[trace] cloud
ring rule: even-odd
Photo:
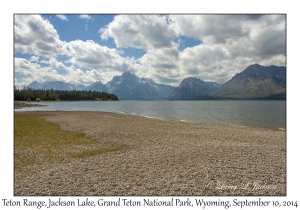
[[[52,67],[56,69],[58,68],[59,69],[67,69],[67,67],[61,62],[59,62],[55,59],[57,58],[52,57],[50,58],[48,63],[50,64],[50,67]]]
[[[77,41],[72,41],[68,43],[67,48],[69,52],[70,57],[69,62],[80,67],[88,68],[93,69],[105,69],[111,71],[124,72],[129,70],[134,71],[135,61],[129,58],[124,58],[120,56],[120,51],[103,46],[100,45],[91,40],[85,41],[79,40],[75,40]]]
[[[226,39],[233,38],[245,36],[250,32],[244,29],[241,24],[245,22],[243,16],[239,15],[170,15],[169,18],[170,23],[170,27],[176,32],[177,36],[182,35],[190,37],[201,40],[207,44],[226,43]]]
[[[121,15],[115,17],[113,21],[98,31],[102,40],[113,38],[117,47],[128,47],[146,49],[146,54],[137,60],[139,63],[148,69],[146,75],[152,78],[156,78],[160,82],[166,81],[171,77],[174,85],[178,85],[179,81],[189,76],[198,77],[202,79],[224,83],[237,73],[243,70],[248,66],[256,62],[267,63],[274,57],[280,58],[275,64],[285,65],[285,15],[177,15],[161,16],[155,15]],[[181,52],[177,49],[179,45],[185,41],[180,39],[175,43],[176,37],[183,36],[202,41],[199,45],[187,48]]]
[[[88,24],[85,25],[85,30],[88,30]]]
[[[37,56],[31,56],[30,61],[33,62],[31,61],[38,62],[39,62],[39,57]]]
[[[154,80],[159,83],[163,83],[168,78],[172,78],[174,82],[175,81],[179,82],[178,78],[180,75],[180,67],[178,66],[179,62],[179,52],[176,48],[174,45],[172,48],[165,48],[148,50],[146,54],[137,60],[143,66],[147,67],[147,73],[146,77],[152,78]]]
[[[64,15],[57,15],[55,16],[64,21],[68,21],[67,17]]]
[[[100,28],[98,32],[99,34],[100,32],[100,38],[103,40],[107,40],[109,37],[108,26],[103,26],[105,27]]]
[[[172,15],[169,16],[170,22],[170,27],[175,31],[177,35],[183,35],[202,40],[204,44],[210,45],[217,44],[223,44],[229,51],[234,53],[237,48],[242,49],[247,56],[246,50],[251,50],[251,54],[261,55],[266,54],[270,55],[279,54],[285,54],[285,15]],[[234,47],[229,47],[234,45]]]
[[[49,81],[61,81],[78,85],[81,84],[86,86],[97,81],[105,81],[107,82],[112,79],[111,75],[106,75],[108,74],[104,72],[99,70],[94,69],[88,70],[84,72],[82,69],[78,68],[73,65],[69,66],[64,65],[62,62],[58,62],[55,58],[51,57],[49,61],[50,67],[43,67],[37,63],[33,63],[23,58],[15,58],[14,67],[15,73],[19,73],[26,76],[20,79],[15,78],[15,85],[20,88],[24,86],[28,86],[31,83],[35,81],[42,83]],[[64,76],[58,73],[57,69],[63,69],[67,72]],[[114,72],[115,74],[118,72]]]
[[[173,39],[175,35],[174,31],[169,28],[166,16],[150,15],[118,15],[120,16],[115,16],[114,20],[106,26],[101,28],[99,31],[101,39],[105,40],[109,37],[113,38],[118,48],[123,47],[131,47],[145,49],[149,49],[169,47],[173,47]]]
[[[38,15],[28,16],[15,16],[15,52],[30,53],[30,59],[23,61],[22,68],[18,65],[18,70],[25,74],[36,78],[29,70],[25,70],[26,65],[47,73],[52,72],[51,79],[58,78],[75,83],[81,82],[87,84],[98,79],[105,83],[114,77],[126,71],[130,71],[140,77],[152,78],[155,82],[170,84],[176,86],[186,77],[196,77],[206,81],[213,81],[224,83],[253,63],[259,63],[263,65],[274,65],[285,66],[286,56],[286,15],[280,15],[118,15],[107,25],[100,28],[98,32],[102,40],[113,39],[118,49],[103,46],[91,40],[83,41],[78,39],[67,43],[60,40],[57,32],[49,21]],[[137,59],[126,57],[126,50],[121,49],[128,47],[134,49],[142,49],[146,53]],[[185,43],[185,36],[201,41],[198,45],[179,50],[179,45]],[[65,69],[68,73],[62,76],[57,73],[57,69]],[[81,19],[92,20],[90,15],[81,15]],[[57,58],[62,55],[67,59],[62,62]],[[41,63],[48,63],[49,67],[40,67]],[[51,77],[43,74],[41,78]],[[44,56],[41,61],[39,56]]]
[[[285,66],[285,16],[277,15],[265,15],[261,16],[243,15],[172,15],[167,18],[169,22],[169,27],[175,31],[176,36],[186,36],[203,41],[199,45],[192,47],[188,47],[181,52],[177,51],[177,56],[170,56],[175,54],[175,48],[167,48],[174,51],[163,50],[157,49],[148,51],[143,57],[139,59],[142,65],[147,66],[150,70],[149,77],[156,77],[160,82],[167,81],[169,77],[175,80],[170,84],[177,85],[183,79],[187,77],[196,77],[206,81],[212,81],[224,83],[233,77],[236,73],[240,72],[253,63],[259,62],[263,65],[274,65]]]
[[[253,47],[252,48],[253,53],[260,57],[264,59],[279,55],[286,55],[286,50],[285,52],[286,47],[285,16],[283,15],[279,15],[275,16],[271,15],[266,15],[259,19],[262,20],[259,25],[255,24],[251,25],[252,29],[249,39],[249,41]]]
[[[64,48],[65,43],[60,40],[57,32],[52,25],[47,19],[43,19],[40,15],[14,15],[14,34],[15,50],[16,52],[27,53],[36,55],[53,56],[60,54],[65,53]]]
[[[25,86],[29,84],[34,81],[42,82],[49,81],[61,81],[62,79],[62,75],[58,74],[58,72],[54,69],[50,67],[42,67],[38,64],[37,63],[33,63],[25,59],[21,58],[15,58],[14,65],[14,69],[16,73],[20,73],[26,76],[27,77],[20,80],[15,81],[15,85],[20,87]]]
[[[242,71],[248,66],[256,62],[264,63],[266,65],[285,65],[285,49],[286,45],[285,40],[285,15],[170,15],[169,18],[171,28],[175,31],[177,36],[183,35],[197,39],[202,41],[202,44],[191,48],[186,48],[180,55],[180,63],[181,73],[186,76],[198,73],[198,77],[205,80],[210,80],[224,83],[237,73]]]
[[[89,15],[83,14],[84,15],[79,15],[79,18],[82,19],[89,21],[91,21],[95,19],[93,18]]]

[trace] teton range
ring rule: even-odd
[[[286,99],[286,67],[280,66],[262,66],[258,64],[252,64],[243,71],[237,74],[224,84],[219,84],[215,82],[206,82],[198,78],[194,78],[190,77],[183,79],[178,87],[174,87],[170,85],[159,84],[148,78],[140,78],[128,71],[123,73],[121,76],[116,76],[106,84],[99,81],[87,86],[70,84],[59,81],[48,82],[41,84],[36,81],[27,86],[30,88],[37,89],[80,90],[84,89],[88,90],[112,93],[116,94],[120,100],[150,100],[173,99],[179,100],[188,99]]]

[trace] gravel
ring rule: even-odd
[[[99,141],[102,146],[127,145],[125,149],[86,158],[75,159],[68,163],[54,165],[38,171],[33,175],[20,179],[15,176],[14,185],[14,196],[94,196],[191,196],[246,195],[261,196],[265,195],[276,196],[286,196],[286,131],[215,124],[209,124],[151,119],[133,116],[100,112],[73,112],[37,112],[41,113],[49,113],[55,116],[45,116],[45,120],[61,124],[61,130],[83,132],[88,136]]]

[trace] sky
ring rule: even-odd
[[[46,14],[36,15],[14,14],[14,84],[18,87],[26,86],[35,81],[42,83],[49,81],[61,81],[78,85],[81,84],[87,86],[95,82],[100,81],[105,84],[111,80],[114,76],[119,75],[126,71],[133,73],[140,77],[149,78],[158,83],[178,86],[183,79],[189,77],[194,77],[223,84],[250,65],[256,63],[266,66],[273,65],[286,66],[286,15],[282,14],[250,15],[228,14],[218,15],[208,14],[204,15],[198,14],[153,14],[149,15],[75,14]]]

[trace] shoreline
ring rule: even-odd
[[[23,173],[15,170],[15,196],[34,195],[71,195],[126,196],[199,196],[222,195],[231,196],[252,195],[259,196],[263,195],[280,196],[286,196],[286,131],[274,130],[262,128],[240,127],[226,125],[164,120],[106,112],[84,111],[74,111],[40,112],[15,112],[15,114],[50,114],[42,118],[47,121],[60,124],[61,131],[82,132],[88,137],[96,140],[103,146],[128,145],[125,149],[118,151],[81,159],[74,159],[70,163],[53,165],[49,168],[22,179],[17,178]],[[252,188],[246,189],[241,187],[246,181],[250,185],[273,186],[267,189],[261,188]],[[230,186],[236,186],[234,192]]]
[[[263,127],[246,125],[242,125],[226,123],[211,123],[207,122],[191,121],[179,119],[172,119],[162,118],[147,116],[143,116],[134,114],[130,114],[119,111],[117,112],[100,111],[86,110],[49,110],[45,111],[45,110],[40,111],[34,110],[22,110],[22,108],[26,108],[27,107],[21,107],[21,108],[17,108],[17,110],[14,109],[14,113],[16,111],[17,113],[24,112],[35,113],[35,112],[39,113],[48,112],[54,112],[52,113],[59,112],[82,112],[109,113],[115,114],[122,115],[137,117],[147,119],[152,119],[166,121],[171,121],[185,123],[196,123],[212,125],[225,125],[235,127],[255,128],[279,131],[286,131],[286,128],[276,127]],[[48,106],[46,105],[36,105],[39,106]]]
[[[36,104],[30,103],[23,101],[14,101],[14,110],[17,109],[19,110],[20,109],[28,107],[42,106],[46,106],[48,105],[40,104]],[[36,102],[39,103],[41,102]]]

